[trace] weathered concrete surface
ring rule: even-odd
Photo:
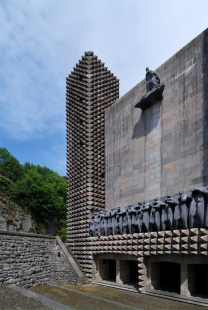
[[[180,190],[196,186],[207,185],[208,177],[208,135],[207,124],[208,102],[208,29],[207,29],[157,69],[156,72],[165,86],[162,100],[143,112],[139,109],[134,108],[135,101],[146,93],[145,79],[138,84],[106,110],[105,123],[106,151],[106,208],[111,208],[153,198],[175,193]]]

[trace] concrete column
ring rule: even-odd
[[[116,283],[119,284],[123,284],[123,283],[120,278],[120,261],[118,260],[116,260]]]
[[[156,262],[157,263],[153,262],[155,263],[150,263],[149,266],[149,273],[151,276],[151,283],[148,283],[151,285],[151,289],[160,289],[160,275],[161,271],[160,267],[160,263]]]
[[[180,287],[180,295],[186,296],[190,296],[190,293],[188,287],[188,265],[186,264],[181,264],[180,267],[181,282]]]
[[[94,276],[95,280],[102,280],[100,276],[99,260],[97,257],[94,262]]]
[[[122,260],[120,263],[120,278],[122,283],[125,284],[130,282],[130,261],[126,260]]]
[[[196,290],[196,274],[195,265],[191,264],[189,265],[188,266],[188,287],[190,295],[194,294]]]

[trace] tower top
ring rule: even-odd
[[[88,51],[84,53],[86,54],[84,55],[89,56],[93,56],[94,52],[90,51]]]

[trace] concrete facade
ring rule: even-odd
[[[174,195],[181,191],[189,191],[194,187],[208,186],[208,128],[207,124],[208,102],[208,28],[155,71],[165,85],[162,99],[143,111],[135,108],[135,104],[146,92],[146,81],[143,80],[106,110],[105,117],[106,175],[106,209],[110,209],[151,200],[159,196],[163,202],[168,194]],[[160,231],[155,231],[126,234],[103,235],[91,238],[91,245],[94,262],[94,279],[100,281],[108,279],[112,281],[111,260],[116,261],[115,265],[116,277],[112,280],[118,284],[130,283],[130,270],[128,260],[136,260],[138,264],[138,283],[140,293],[149,290],[169,290],[169,286],[173,286],[173,291],[188,297],[194,294],[208,294],[208,230],[199,226],[193,226],[197,228]],[[208,202],[205,198],[205,211],[208,207]],[[105,259],[106,264],[102,263]]]
[[[119,95],[119,81],[98,58],[91,52],[85,52],[85,54],[68,77],[66,79],[66,114],[67,136],[67,176],[68,190],[67,194],[68,206],[68,241],[70,245],[70,249],[75,257],[79,262],[87,276],[91,277],[92,270],[88,236],[88,222],[93,213],[101,210],[105,208],[105,132],[104,117],[105,109],[115,102]]]
[[[134,108],[136,100],[146,93],[146,81],[143,80],[106,110],[105,122],[106,156],[106,208],[110,209],[119,206],[123,206],[141,201],[176,193],[180,190],[187,190],[194,186],[207,185],[208,177],[207,153],[208,143],[207,117],[208,105],[208,30],[206,30],[158,68],[156,72],[165,86],[163,99],[144,111]]]
[[[164,269],[161,263],[176,263],[179,267],[179,271],[178,278],[180,283],[176,284],[179,293],[184,296],[190,296],[196,292],[196,282],[199,287],[199,282],[208,284],[208,275],[207,271],[208,261],[208,229],[194,229],[153,232],[135,234],[95,237],[91,238],[91,246],[94,259],[93,269],[94,271],[93,278],[98,281],[110,279],[109,270],[109,260],[116,260],[116,275],[114,282],[118,284],[130,283],[130,271],[128,261],[137,261],[138,265],[138,280],[135,282],[138,283],[140,292],[144,292],[151,289],[161,289],[161,270]],[[200,275],[200,279],[197,280],[197,266],[202,265],[206,267]],[[165,271],[171,282],[176,276],[176,274],[171,274],[171,266]],[[105,259],[105,265],[103,262]]]
[[[180,191],[189,191],[194,187],[208,186],[208,128],[207,124],[208,114],[208,28],[155,71],[165,85],[162,99],[143,111],[135,108],[135,104],[146,92],[146,80],[142,81],[122,97],[105,108],[105,132],[103,138],[105,142],[105,209],[109,210],[114,208],[127,206],[159,197],[163,203],[168,194],[175,195]],[[119,285],[133,283],[139,286],[139,291],[144,292],[148,290],[168,288],[173,285],[176,292],[184,296],[190,296],[196,293],[208,294],[208,232],[207,225],[197,224],[177,227],[173,226],[166,227],[154,226],[145,230],[144,225],[135,232],[130,227],[125,231],[121,229],[111,229],[119,226],[121,217],[115,215],[117,211],[107,212],[100,212],[104,203],[98,201],[87,208],[79,198],[79,190],[76,194],[71,192],[69,197],[76,197],[78,205],[72,203],[69,209],[69,239],[75,254],[82,261],[87,258],[86,268],[87,276],[99,281],[106,280],[113,281]],[[92,218],[92,232],[91,237],[82,234],[87,222],[86,209],[90,210],[92,215],[97,212]],[[203,219],[207,216],[208,204],[207,196],[197,198],[196,202],[197,208],[203,204]],[[122,218],[122,226],[126,225],[126,219],[132,223],[133,215],[129,210],[123,211],[128,216]],[[150,209],[144,211],[145,202],[139,211],[150,213]],[[188,217],[197,215],[187,211]],[[183,212],[177,201],[178,212]],[[101,224],[105,226],[101,234]],[[75,221],[78,225],[74,231]],[[73,137],[76,141],[76,130]],[[86,237],[84,244],[82,236]],[[162,213],[158,206],[158,213]],[[71,150],[73,157],[75,152]],[[191,206],[187,204],[187,210]],[[176,221],[178,216],[174,214]]]

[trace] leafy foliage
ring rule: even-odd
[[[67,210],[66,197],[67,187],[66,178],[58,175],[58,174],[49,168],[31,164],[27,162],[23,165],[20,164],[17,159],[12,156],[5,148],[0,148],[0,189],[8,193],[11,198],[24,209],[31,213],[37,222],[46,223],[50,223],[50,220],[54,217],[58,218],[63,235],[66,233],[66,216]]]
[[[10,195],[10,194],[12,190],[14,185],[13,181],[12,181],[4,176],[0,174],[0,190],[4,192],[5,194]]]
[[[15,182],[23,177],[24,171],[23,167],[15,157],[10,154],[6,148],[0,148],[0,174],[4,176],[14,182]]]

